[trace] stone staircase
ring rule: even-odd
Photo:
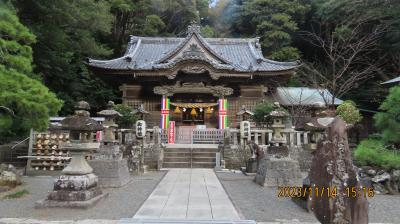
[[[216,152],[218,152],[218,148],[213,145],[187,145],[185,146],[170,146],[165,149],[164,152],[163,168],[215,168],[215,160]]]
[[[132,218],[134,219],[122,219],[117,223],[122,224],[255,224],[257,223],[253,220],[195,220],[181,219],[183,220],[175,219],[171,220],[155,219],[138,219]]]

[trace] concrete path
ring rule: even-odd
[[[179,219],[194,220],[241,220],[233,205],[212,169],[170,169],[163,179],[135,215],[133,219],[162,219],[175,220]]]

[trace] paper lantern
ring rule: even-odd
[[[179,107],[176,107],[174,111],[174,113],[181,113],[181,111]]]
[[[196,108],[192,108],[191,112],[189,113],[193,116],[196,116],[197,114],[196,110],[194,109]]]

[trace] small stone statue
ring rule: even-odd
[[[345,122],[341,119],[337,117],[328,126],[328,136],[318,142],[312,163],[310,173],[310,184],[313,190],[310,198],[311,202],[311,209],[319,221],[322,223],[346,224],[344,223],[359,224],[368,223],[368,203],[362,189],[360,189],[361,185],[357,177],[357,170],[354,166],[351,157],[351,153],[349,149]],[[329,197],[326,191],[324,197],[321,197],[321,193],[317,198],[316,191],[317,186],[320,192],[324,187],[325,191],[329,188],[331,193]],[[351,191],[354,189],[357,195],[351,196],[348,195],[347,191]],[[337,191],[334,197],[332,192],[335,189]]]

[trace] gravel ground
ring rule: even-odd
[[[112,219],[129,218],[133,217],[136,212],[164,176],[165,172],[150,172],[139,176],[131,176],[131,181],[126,185],[120,188],[109,188],[102,190],[109,193],[108,197],[102,200],[94,207],[86,210],[76,209],[57,208],[45,209],[34,209],[34,202],[38,200],[46,197],[48,191],[52,190],[53,177],[23,177],[24,187],[30,194],[18,199],[8,199],[0,200],[0,218],[31,218],[43,220],[67,220],[90,219]]]
[[[246,176],[240,173],[223,172],[225,173],[217,173],[217,175],[239,213],[247,219],[251,219],[260,222],[269,222],[279,220],[291,220],[295,219],[301,222],[318,222],[312,213],[307,212],[294,203],[288,198],[277,198],[277,188],[261,187],[252,181],[254,177],[250,176]],[[374,197],[369,199],[369,221],[376,223],[400,223],[400,195],[377,195]]]

